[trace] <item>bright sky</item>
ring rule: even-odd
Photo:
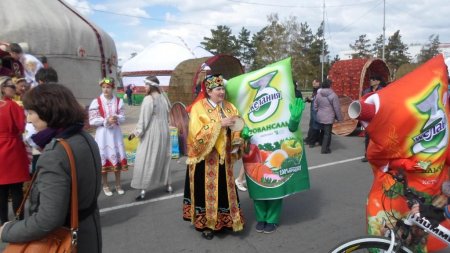
[[[204,37],[211,37],[211,30],[222,24],[230,27],[236,36],[243,25],[254,34],[268,24],[267,16],[272,13],[277,13],[282,21],[291,16],[296,16],[299,22],[307,22],[315,33],[323,17],[322,0],[284,0],[280,1],[266,0],[113,0],[65,0],[112,36],[115,41],[118,52],[119,60],[127,60],[133,52],[139,52],[163,35],[168,34],[179,36],[192,48],[199,46]],[[350,50],[349,44],[353,44],[360,34],[367,34],[372,44],[383,31],[383,0],[327,0],[325,11],[325,38],[329,46],[331,59],[342,51]],[[399,29],[404,43],[426,43],[430,34],[439,34],[441,43],[450,43],[450,5],[448,0],[386,0],[386,39]],[[409,51],[413,57],[421,47],[416,47]]]

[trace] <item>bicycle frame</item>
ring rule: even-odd
[[[450,245],[450,230],[445,227],[441,225],[437,226],[438,227],[433,228],[430,222],[425,217],[421,217],[418,213],[414,214],[410,214],[404,219],[404,223],[407,225],[416,225],[421,228],[425,231],[429,233],[434,235],[442,241],[447,244]]]

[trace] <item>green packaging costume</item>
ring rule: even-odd
[[[282,198],[310,188],[308,169],[304,149],[301,131],[298,127],[304,106],[303,101],[295,98],[295,94],[291,70],[291,59],[288,58],[267,66],[262,69],[238,76],[229,80],[226,85],[227,100],[235,105],[249,130],[251,137],[248,141],[250,150],[243,158],[248,188],[250,197],[255,200],[255,209],[258,221],[266,221],[272,223],[278,223],[281,208]],[[268,210],[276,210],[270,218],[266,217]]]

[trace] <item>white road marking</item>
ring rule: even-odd
[[[318,168],[331,166],[333,165],[349,162],[362,159],[364,157],[362,156],[358,157],[357,157],[343,160],[329,163],[313,166],[311,166],[307,169],[312,170]]]
[[[181,197],[185,194],[183,193],[179,193],[175,194],[172,194],[168,196],[160,197],[143,201],[135,202],[116,206],[105,208],[100,209],[100,214],[105,214],[105,213],[121,209],[137,206],[155,202]],[[362,156],[358,157],[343,160],[324,164],[309,167],[309,170],[336,165],[336,164],[340,164],[349,162],[362,159],[364,157]]]
[[[161,197],[147,200],[143,201],[135,202],[127,204],[120,205],[107,208],[104,208],[100,209],[100,214],[102,214],[113,211],[126,208],[142,205],[154,202],[156,202],[169,199],[180,197],[184,195],[184,193],[178,193],[176,194],[172,194],[168,196]]]

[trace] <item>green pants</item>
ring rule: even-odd
[[[274,200],[253,200],[254,202],[255,213],[257,222],[263,222],[270,223],[279,224],[280,217],[282,208],[282,199],[276,199]]]

